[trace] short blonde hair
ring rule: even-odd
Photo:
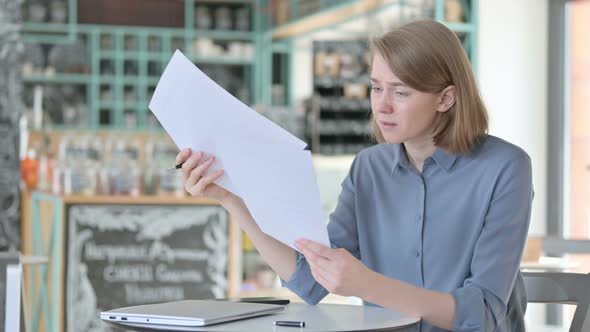
[[[456,102],[447,112],[439,113],[439,120],[433,132],[434,142],[436,146],[455,154],[464,154],[469,153],[481,138],[488,132],[488,115],[480,95],[469,60],[457,36],[443,24],[430,20],[422,20],[409,23],[382,36],[375,39],[371,42],[371,56],[377,52],[382,56],[392,71],[399,79],[410,87],[416,90],[429,93],[437,93],[449,86],[454,85],[456,93]],[[372,118],[373,133],[378,143],[384,143],[383,135]]]

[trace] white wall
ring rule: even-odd
[[[530,234],[543,235],[546,230],[546,218],[547,190],[546,186],[547,162],[547,54],[548,4],[548,0],[479,0],[478,77],[481,90],[490,115],[490,133],[522,147],[532,158],[535,193],[531,223]]]

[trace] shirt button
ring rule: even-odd
[[[418,221],[422,221],[422,215],[418,215],[417,218]]]
[[[416,257],[420,257],[420,252],[418,251],[416,251]]]

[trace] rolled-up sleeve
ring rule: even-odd
[[[342,184],[342,188],[335,211],[330,216],[330,220],[328,226],[328,232],[332,248],[344,248],[360,260],[358,245],[358,237],[356,220],[355,193],[353,175],[356,169],[357,159],[354,160],[350,171]],[[324,298],[329,292],[315,280],[311,272],[310,267],[304,256],[298,252],[297,255],[297,266],[296,270],[288,281],[281,280],[282,285],[292,291],[304,300],[307,304],[316,304]]]
[[[473,331],[496,331],[506,317],[507,304],[515,283],[530,221],[531,207],[533,195],[531,162],[529,156],[525,155],[506,163],[500,172],[497,179],[481,233],[476,243],[470,267],[470,275],[464,282],[462,286],[452,292],[455,303],[454,331],[462,332]]]

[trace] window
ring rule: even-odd
[[[565,27],[566,42],[565,49],[564,138],[565,147],[564,160],[564,223],[562,233],[564,237],[572,239],[589,240],[590,236],[590,45],[588,41],[588,31],[590,31],[590,1],[571,1],[566,4]],[[569,257],[579,263],[578,272],[590,273],[590,253],[583,255],[573,255]]]

